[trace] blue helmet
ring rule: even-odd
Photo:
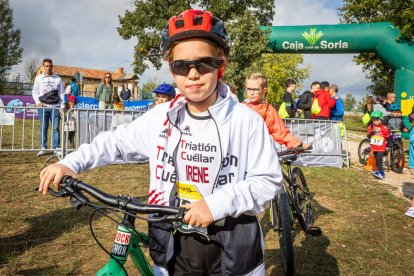
[[[390,105],[390,111],[399,111],[401,110],[400,105],[399,103],[393,103],[391,104]]]
[[[169,95],[173,97],[175,97],[176,94],[175,89],[172,85],[164,83],[156,87],[153,91],[153,93],[159,93]]]

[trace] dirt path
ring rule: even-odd
[[[414,170],[404,169],[402,174],[397,174],[390,170],[385,171],[386,175],[385,179],[378,179],[379,182],[384,182],[392,187],[392,193],[399,197],[407,199],[407,196],[414,196]],[[348,146],[350,154],[351,166],[358,169],[365,170],[363,165],[359,163],[358,156],[358,148],[359,142],[365,137],[361,134],[353,133],[348,133]],[[367,171],[367,173],[372,174],[372,173]]]

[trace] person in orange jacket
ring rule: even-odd
[[[305,149],[309,147],[309,144],[304,144],[293,135],[286,127],[275,108],[270,105],[265,101],[263,99],[267,92],[267,80],[266,76],[260,73],[253,73],[245,79],[245,91],[247,98],[242,102],[260,114],[264,120],[271,136],[275,142],[281,145],[284,145],[288,148],[294,148],[302,145]]]

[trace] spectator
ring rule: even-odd
[[[364,114],[367,113],[370,115],[372,113],[374,106],[374,97],[372,96],[367,96],[366,98],[363,112]]]
[[[311,108],[314,96],[315,91],[319,90],[320,88],[320,83],[316,81],[311,84],[311,91],[307,90],[300,96],[300,102],[298,106],[298,109],[303,110],[305,120],[306,119],[312,119],[312,117]]]
[[[67,117],[67,121],[64,127],[65,132],[67,132],[68,136],[68,141],[71,149],[75,148],[75,143],[76,125],[76,115],[77,117],[76,111],[72,110],[71,112],[70,110],[75,108],[76,104],[76,97],[72,95],[69,95],[66,104],[65,108]]]
[[[175,97],[176,93],[174,86],[164,83],[156,87],[153,91],[153,96],[155,105],[163,103],[170,101]]]
[[[385,116],[389,116],[390,114],[390,112],[385,109],[384,104],[386,100],[386,98],[382,96],[378,96],[376,101],[373,107],[373,111],[381,111],[384,117]]]
[[[77,80],[74,76],[73,78],[72,76],[71,81],[69,84],[71,87],[71,95],[75,96],[75,97],[79,96],[79,88],[76,82]]]
[[[336,103],[336,99],[330,97],[329,92],[325,89],[329,88],[329,83],[325,82],[322,82],[319,90],[315,91],[314,93],[315,95],[312,103],[313,105],[316,99],[321,111],[317,112],[319,113],[314,114],[314,119],[323,120],[329,120],[330,116],[330,109],[334,107]]]
[[[393,92],[389,92],[391,93],[387,93],[385,102],[384,103],[384,108],[385,108],[387,112],[388,112],[392,111],[390,109],[390,105],[395,102],[396,98],[396,94]]]
[[[45,58],[42,64],[44,73],[38,75],[35,79],[32,92],[32,95],[37,107],[44,107],[38,110],[40,125],[40,145],[41,149],[37,154],[38,157],[48,154],[45,150],[48,146],[47,140],[49,124],[50,121],[52,125],[52,148],[57,149],[60,145],[60,115],[61,111],[57,108],[64,108],[64,87],[60,77],[53,73],[53,63],[51,59]],[[56,150],[54,154],[58,154]]]
[[[295,93],[296,85],[296,81],[292,79],[287,79],[285,83],[286,92],[284,94],[282,98],[282,102],[284,102],[286,106],[286,110],[289,116],[289,118],[294,118],[296,113],[296,109],[294,100],[293,99],[292,94]]]
[[[122,101],[127,101],[129,100],[131,96],[131,92],[129,88],[128,87],[128,83],[124,83],[120,95]]]
[[[118,94],[116,93],[114,93],[113,96],[113,106],[114,110],[123,110],[125,109],[123,101],[122,102]]]
[[[105,73],[103,82],[99,85],[96,94],[96,98],[98,99],[99,105],[99,109],[110,109],[112,105],[113,93],[112,77],[111,73]]]
[[[329,93],[330,89],[330,85],[328,81],[322,81],[320,84],[320,89],[323,90],[324,90]]]
[[[337,94],[338,90],[339,90],[337,85],[336,84],[332,84],[329,91],[331,98],[335,99],[337,101],[336,102],[332,109],[331,107],[330,115],[330,119],[332,120],[339,121],[343,121],[344,109],[344,104],[342,98],[338,95]]]

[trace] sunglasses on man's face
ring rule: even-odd
[[[195,68],[200,74],[204,74],[209,73],[217,69],[222,65],[223,59],[219,58],[211,57],[204,57],[199,59],[190,61],[191,60],[177,60],[173,61],[169,64],[172,72],[174,74],[182,76],[187,76],[191,68]]]

